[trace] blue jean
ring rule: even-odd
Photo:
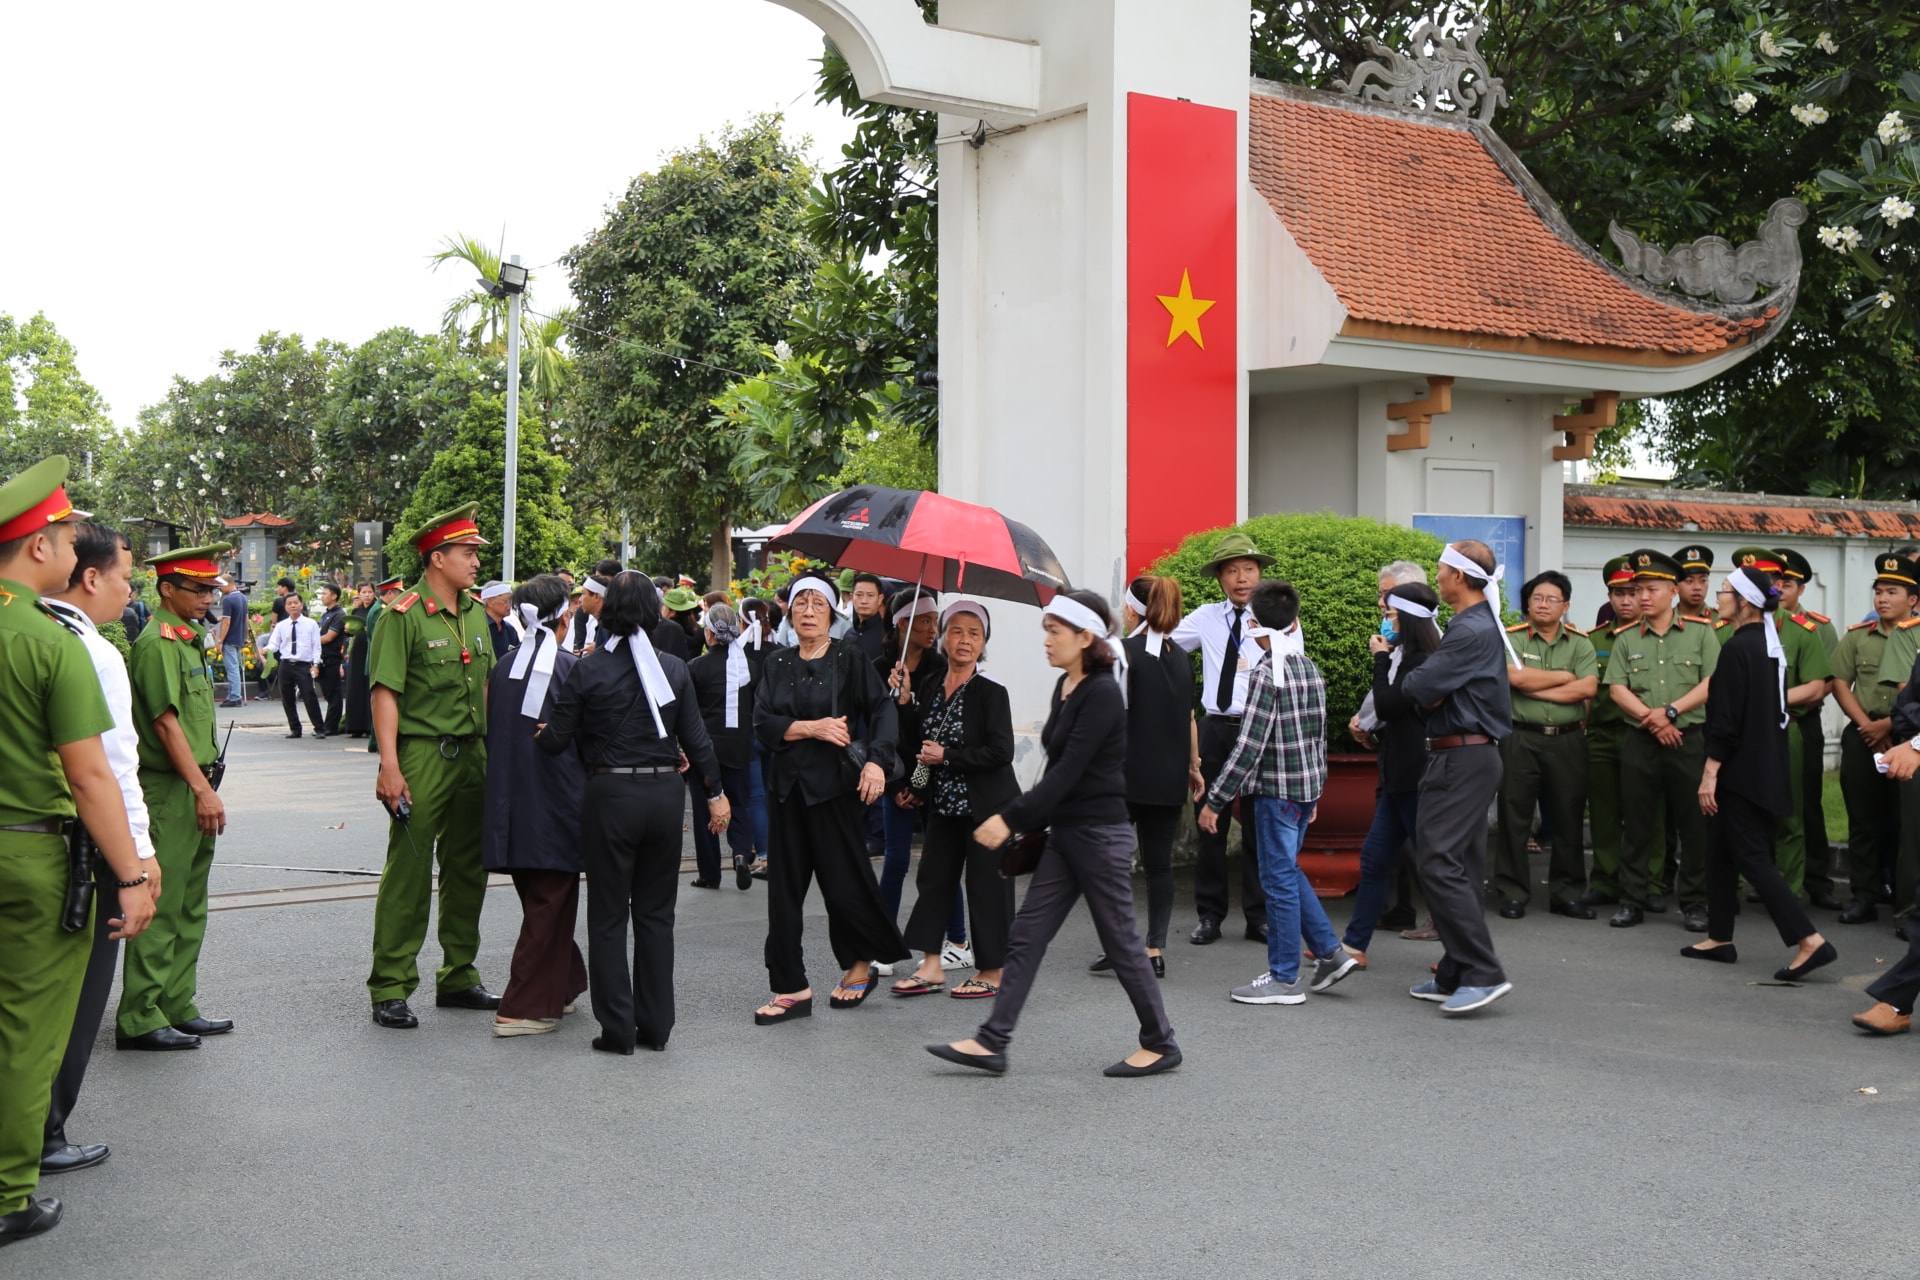
[[[885,854],[880,881],[880,893],[892,917],[897,924],[904,883],[911,864],[912,840],[919,821],[920,810],[900,807],[889,793],[881,802],[884,820]],[[947,939],[956,943],[965,942],[967,938],[964,888],[956,888],[954,904],[947,921]]]
[[[1258,836],[1260,883],[1265,896],[1268,928],[1268,962],[1273,981],[1291,984],[1299,978],[1302,940],[1316,957],[1331,955],[1341,943],[1298,860],[1312,806],[1274,797],[1251,797]]]
[[[244,667],[242,661],[242,646],[237,644],[223,645],[224,667],[228,691],[226,695],[228,700],[237,700],[244,697]]]
[[[1419,792],[1382,792],[1378,796],[1375,812],[1361,852],[1360,878],[1353,911],[1344,938],[1346,945],[1356,951],[1366,952],[1386,906],[1391,889],[1394,859],[1401,844],[1415,839]]]

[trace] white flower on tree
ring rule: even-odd
[[[1831,32],[1823,31],[1815,38],[1814,46],[1821,51],[1830,55],[1839,53],[1839,47],[1833,38]]]
[[[1887,113],[1876,126],[1876,133],[1882,145],[1890,147],[1908,141],[1912,136],[1912,132],[1899,111],[1895,110]]]
[[[1818,230],[1817,237],[1822,245],[1837,252],[1845,252],[1858,246],[1863,240],[1862,234],[1854,227],[1823,226]]]
[[[1758,40],[1758,46],[1763,56],[1777,59],[1785,56],[1786,51],[1771,31],[1762,31]]]
[[[1890,309],[1895,305],[1896,299],[1892,293],[1882,289],[1876,296],[1876,302],[1882,310]]]
[[[1793,117],[1803,125],[1812,126],[1825,123],[1829,117],[1827,109],[1816,104],[1796,104],[1790,110]]]
[[[1758,98],[1751,92],[1744,91],[1733,99],[1732,106],[1738,114],[1744,115],[1749,113],[1757,104]]]
[[[1686,113],[1674,118],[1671,123],[1671,130],[1675,133],[1683,134],[1690,133],[1694,126],[1694,116],[1690,113]]]
[[[1888,225],[1895,226],[1914,215],[1915,207],[1912,203],[1898,197],[1890,196],[1882,201],[1878,210],[1879,214]]]

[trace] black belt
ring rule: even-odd
[[[1549,737],[1581,732],[1586,728],[1578,722],[1564,725],[1537,725],[1515,721],[1512,727],[1517,731],[1527,732]]]
[[[1497,745],[1496,740],[1488,735],[1477,733],[1461,733],[1426,738],[1426,746],[1429,751],[1449,750],[1467,746],[1482,745]]]
[[[1219,721],[1225,723],[1239,723],[1243,718],[1243,714],[1238,713],[1230,714],[1222,712],[1208,712],[1206,719]]]
[[[64,835],[68,829],[69,819],[50,818],[31,823],[0,826],[0,831],[40,834]]]
[[[588,772],[591,776],[610,775],[655,775],[676,774],[680,772],[678,766],[632,767],[607,767],[596,766],[588,768]]]
[[[397,738],[433,741],[438,744],[438,750],[443,759],[451,761],[459,757],[465,744],[480,739],[480,734],[422,735],[417,734],[399,734]]]

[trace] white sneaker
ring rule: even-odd
[[[943,968],[950,970],[955,969],[969,969],[975,967],[974,955],[968,945],[947,941],[944,946],[941,957]]]
[[[493,1021],[491,1029],[494,1036],[505,1037],[541,1034],[551,1032],[556,1028],[558,1019],[536,1019],[502,1020],[497,1018]]]
[[[874,961],[871,966],[878,974],[884,977],[890,977],[894,976],[894,967],[892,964]]]

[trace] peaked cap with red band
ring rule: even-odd
[[[402,577],[394,576],[383,581],[376,586],[376,593],[383,594],[391,590],[397,592],[403,590],[405,585]]]
[[[159,576],[176,575],[189,578],[212,580],[220,575],[219,560],[234,549],[231,543],[218,543],[197,547],[172,550],[148,559],[147,563]]]
[[[1737,549],[1732,553],[1731,562],[1734,567],[1744,567],[1755,568],[1778,576],[1783,572],[1781,560],[1778,553],[1772,549],[1755,546],[1750,546]]]
[[[1603,581],[1609,588],[1619,585],[1630,584],[1634,578],[1634,572],[1628,556],[1618,556],[1606,561],[1602,569]]]
[[[482,536],[475,520],[478,505],[475,501],[439,514],[423,522],[421,529],[410,538],[419,554],[423,556],[440,547],[460,544],[487,545],[489,541]]]
[[[0,543],[9,542],[43,530],[49,525],[64,521],[89,519],[89,513],[75,510],[66,493],[64,485],[69,473],[69,463],[64,455],[52,455],[0,486]]]

